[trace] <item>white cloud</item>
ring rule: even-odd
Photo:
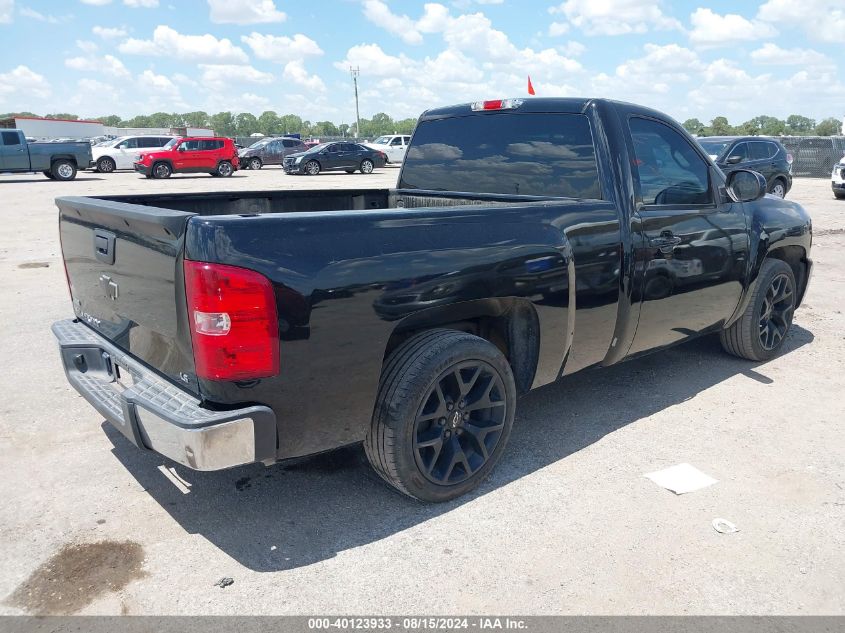
[[[753,22],[737,14],[720,15],[707,8],[698,8],[690,17],[693,29],[690,33],[690,42],[699,47],[718,47],[745,41],[750,41],[772,37],[777,35],[777,30],[769,24],[758,22]]]
[[[837,0],[768,0],[759,7],[757,19],[777,25],[782,28],[797,27],[805,31],[810,38],[821,41],[841,44],[845,38],[845,7]]]
[[[120,44],[119,50],[125,54],[168,57],[184,61],[229,63],[248,63],[248,57],[242,49],[236,46],[227,38],[219,39],[210,34],[198,35],[185,35],[180,33],[168,26],[160,25],[154,31],[152,40],[143,40],[131,38]]]
[[[111,3],[111,0],[81,0],[82,3],[85,4],[96,6],[103,6]]]
[[[550,13],[563,15],[575,26],[581,29],[588,35],[619,35],[633,33],[643,33],[656,29],[675,29],[682,30],[681,24],[675,19],[664,14],[659,0],[567,0],[559,5],[549,9]]]
[[[326,88],[324,83],[320,77],[314,74],[309,75],[301,61],[295,60],[286,64],[283,73],[283,77],[287,80],[303,87],[311,91],[324,92]]]
[[[277,9],[273,0],[208,0],[211,21],[215,23],[230,23],[243,25],[248,24],[283,22],[287,17],[285,13]]]
[[[60,21],[58,18],[50,14],[43,14],[28,7],[21,7],[18,12],[21,16],[40,21],[55,24]]]
[[[104,39],[114,39],[126,36],[127,34],[127,29],[120,27],[108,27],[94,26],[91,31],[96,35]]]
[[[0,24],[5,24],[13,22],[14,8],[14,0],[0,0]]]
[[[123,63],[115,57],[107,54],[101,58],[94,56],[81,56],[69,58],[65,60],[65,66],[74,70],[86,72],[95,72],[116,77],[124,77],[129,76],[129,72]]]
[[[557,47],[558,50],[564,55],[571,58],[578,57],[582,55],[586,52],[587,48],[584,44],[576,41],[570,41],[565,44]]]
[[[817,51],[810,49],[792,48],[794,49],[784,49],[772,43],[766,43],[760,48],[751,52],[750,56],[753,61],[762,65],[786,65],[809,66],[832,65],[832,61],[825,55]]]
[[[275,77],[270,73],[260,71],[249,65],[209,64],[200,64],[199,67],[202,71],[202,83],[212,87],[217,90],[227,89],[234,84],[244,83],[267,84],[271,83]]]
[[[99,47],[95,42],[86,40],[76,40],[76,44],[79,49],[86,53],[91,54],[95,53]]]
[[[157,8],[159,5],[159,0],[123,0],[124,5],[133,8]]]
[[[249,35],[241,37],[241,41],[249,46],[255,55],[260,59],[283,63],[287,63],[291,61],[299,61],[308,56],[318,56],[324,53],[315,41],[302,34],[296,34],[292,37],[267,35],[254,32]]]
[[[565,22],[556,22],[556,21],[549,24],[548,31],[548,35],[552,37],[557,37],[566,34],[569,30],[569,24]]]
[[[423,43],[423,33],[434,33],[442,31],[450,20],[448,8],[441,4],[435,3],[428,3],[424,5],[424,14],[416,21],[406,15],[394,14],[383,0],[364,0],[363,7],[365,17],[374,24],[394,35],[400,37],[405,43],[415,45]]]
[[[51,93],[51,86],[44,76],[33,71],[26,66],[20,65],[8,72],[0,73],[0,102],[4,102],[11,95],[22,106],[27,105],[25,100],[34,97],[41,99],[49,97]]]
[[[137,78],[138,84],[140,88],[158,93],[162,93],[170,95],[179,95],[179,88],[166,76],[157,74],[151,70],[147,69],[140,74]]]
[[[639,58],[629,60],[617,66],[612,76],[602,73],[595,77],[592,83],[592,90],[597,96],[628,99],[643,102],[653,105],[660,97],[692,81],[695,73],[701,72],[705,66],[694,51],[675,44],[661,46],[653,44],[648,44],[644,46],[645,55]]]

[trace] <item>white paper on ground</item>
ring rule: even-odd
[[[717,480],[700,471],[689,464],[683,463],[662,470],[643,475],[658,485],[671,491],[679,495],[695,491],[717,483]]]

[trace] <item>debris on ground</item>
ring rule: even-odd
[[[729,534],[738,532],[739,528],[734,524],[726,519],[721,518],[717,518],[712,521],[712,525],[715,530],[720,533],[725,534]]]
[[[225,588],[233,584],[234,584],[234,580],[230,577],[223,577],[214,584],[221,588]]]
[[[663,470],[645,474],[644,476],[658,485],[671,491],[678,495],[696,491],[714,484],[719,481],[686,463],[681,463]]]

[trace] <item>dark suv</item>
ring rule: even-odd
[[[241,166],[246,169],[258,170],[265,165],[282,165],[285,157],[291,154],[306,151],[306,147],[300,139],[287,137],[283,138],[264,138],[243,149],[238,151]]]
[[[783,199],[792,186],[792,166],[793,158],[779,142],[770,138],[750,136],[751,137],[709,137],[697,139],[699,143],[726,175],[737,169],[749,169],[760,173],[766,178],[768,192]]]

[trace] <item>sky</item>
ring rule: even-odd
[[[312,121],[353,122],[355,115],[350,65],[360,69],[359,86],[362,118],[384,111],[395,118],[416,117],[427,108],[482,99],[525,96],[530,74],[537,96],[610,97],[658,108],[681,121],[694,116],[706,123],[721,114],[735,124],[761,114],[782,118],[795,113],[818,119],[845,116],[845,75],[842,62],[845,39],[845,5],[839,0],[563,0],[446,0],[439,2],[369,0],[322,0],[318,2],[267,0],[0,0],[0,111],[69,112],[85,117],[115,114],[125,117],[156,112],[217,111],[294,113]]]

